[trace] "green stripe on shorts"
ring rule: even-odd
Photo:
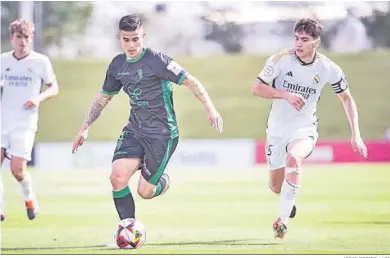
[[[168,160],[170,156],[173,144],[173,141],[176,139],[170,139],[165,153],[161,163],[156,173],[149,181],[150,184],[156,185],[166,167]]]

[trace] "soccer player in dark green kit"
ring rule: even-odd
[[[135,218],[135,206],[133,197],[128,185],[129,179],[137,170],[141,169],[141,174],[138,186],[138,194],[146,200],[163,194],[169,187],[169,176],[163,172],[177,145],[179,137],[178,129],[173,104],[172,89],[171,82],[179,85],[183,84],[189,88],[205,107],[211,125],[221,134],[223,127],[223,121],[202,84],[171,58],[164,54],[144,47],[144,32],[141,19],[133,14],[120,18],[118,35],[123,53],[116,56],[109,65],[103,87],[91,105],[86,119],[74,141],[72,152],[75,153],[85,140],[89,128],[97,119],[110,100],[122,89],[130,98],[131,111],[129,121],[119,138],[114,153],[110,178],[112,186],[114,202],[120,219]]]

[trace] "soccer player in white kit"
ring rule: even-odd
[[[38,127],[38,108],[40,103],[45,100],[58,94],[58,86],[54,72],[49,58],[32,50],[32,45],[34,34],[34,24],[25,20],[16,20],[10,24],[9,29],[11,42],[13,46],[13,51],[7,52],[1,54],[1,82],[2,86],[1,105],[1,165],[6,157],[11,159],[10,167],[13,175],[20,184],[27,211],[27,215],[30,220],[35,218],[39,210],[35,195],[32,188],[32,182],[30,174],[26,171],[27,161],[31,160],[31,154],[35,137]],[[0,198],[0,208],[1,220],[4,220],[3,193],[3,186],[1,183]],[[49,86],[45,91],[41,92],[43,84]]]
[[[351,128],[351,141],[353,149],[359,152],[365,157],[367,156],[367,149],[360,135],[358,120],[358,112],[342,70],[339,66],[317,51],[320,44],[320,38],[324,28],[316,21],[312,19],[300,19],[295,26],[295,45],[294,49],[285,50],[270,57],[262,70],[258,75],[257,81],[252,88],[252,94],[257,97],[273,99],[267,125],[267,140],[266,151],[270,173],[269,187],[275,193],[280,195],[280,205],[278,218],[273,225],[275,236],[282,239],[287,231],[288,218],[294,218],[296,211],[295,202],[301,186],[302,161],[308,157],[314,149],[317,141],[318,135],[317,129],[318,119],[316,115],[317,105],[321,92],[326,84],[330,84],[334,91],[342,102]]]

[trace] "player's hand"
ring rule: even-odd
[[[222,118],[219,113],[215,108],[213,108],[208,110],[208,117],[210,124],[218,131],[216,132],[222,133],[223,131],[223,122]]]
[[[365,158],[367,158],[368,152],[367,153],[367,148],[360,136],[353,136],[351,139],[351,141],[352,147],[355,152],[357,151]]]
[[[76,137],[73,143],[72,152],[73,153],[75,153],[78,149],[79,146],[83,145],[84,141],[87,139],[88,131],[86,130],[84,131],[80,131]]]
[[[300,111],[303,107],[305,104],[303,97],[301,95],[293,93],[288,93],[286,99],[297,111]]]
[[[32,98],[28,100],[24,103],[24,108],[28,110],[32,110],[38,108],[40,103],[40,100],[36,97],[34,98]]]

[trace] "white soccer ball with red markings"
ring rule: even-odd
[[[136,249],[141,247],[145,243],[146,237],[146,233],[145,226],[139,221],[131,218],[127,218],[120,221],[118,224],[114,237],[116,244],[119,248],[126,249]]]

